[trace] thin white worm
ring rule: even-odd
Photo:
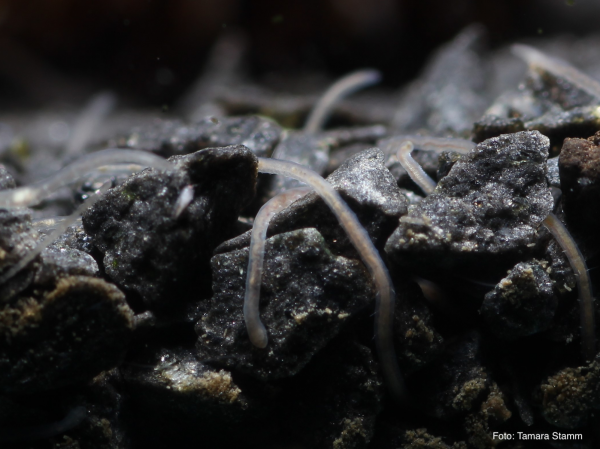
[[[113,110],[117,101],[117,97],[113,92],[107,91],[103,91],[93,96],[88,102],[80,113],[78,119],[73,127],[73,133],[67,144],[65,155],[77,155],[82,151],[92,138],[94,131]]]
[[[73,223],[78,220],[82,213],[94,204],[110,187],[110,181],[106,181],[94,194],[89,196],[84,202],[77,207],[73,213],[59,220],[57,218],[53,231],[40,242],[27,254],[0,276],[0,285],[10,279],[26,266],[46,248],[59,238],[67,229]]]
[[[588,269],[584,258],[572,236],[562,222],[551,212],[543,222],[544,225],[554,237],[565,253],[576,276],[577,281],[577,285],[580,301],[580,313],[582,353],[587,362],[593,361],[596,355],[595,314],[594,299],[592,289],[591,280],[588,274]]]
[[[84,155],[48,178],[32,185],[9,190],[0,191],[0,207],[10,208],[32,206],[39,203],[50,196],[61,187],[76,181],[92,170],[96,170],[101,166],[113,164],[132,163],[147,167],[152,167],[167,170],[174,168],[171,163],[161,157],[145,151],[116,149],[106,149]]]
[[[403,377],[399,367],[394,349],[393,334],[393,325],[395,293],[390,275],[377,250],[374,246],[368,234],[354,213],[336,191],[328,182],[315,172],[298,164],[273,159],[259,158],[258,172],[275,174],[291,177],[307,184],[315,190],[330,208],[347,234],[349,239],[372,276],[378,292],[376,301],[375,320],[375,336],[378,353],[383,373],[390,391],[401,401],[406,401],[407,395]]]
[[[325,93],[319,100],[312,110],[308,117],[303,131],[309,134],[314,134],[323,128],[324,124],[331,114],[334,106],[342,99],[359,90],[377,83],[381,80],[381,75],[379,71],[371,69],[363,69],[351,73],[336,81]]]
[[[266,329],[260,318],[259,305],[264,259],[264,252],[266,236],[269,224],[273,216],[292,203],[305,195],[313,189],[305,187],[298,187],[283,192],[277,195],[264,204],[256,215],[251,235],[244,304],[244,317],[250,340],[256,347],[265,348],[269,342]]]
[[[448,151],[463,154],[468,154],[476,145],[475,143],[469,140],[457,138],[447,138],[413,135],[403,135],[399,136],[394,136],[393,141],[401,143],[408,141],[412,142],[415,148],[419,150],[430,151],[438,153],[438,154],[444,151]]]
[[[420,164],[416,163],[410,154],[414,148],[414,147],[411,141],[404,141],[400,146],[397,152],[397,157],[402,166],[407,172],[412,180],[428,195],[432,193],[435,189],[437,184],[423,169]]]
[[[596,356],[595,313],[594,301],[591,282],[585,260],[572,236],[564,225],[554,214],[550,213],[542,222],[554,237],[565,253],[577,279],[577,286],[580,298],[580,320],[582,331],[582,353],[586,361],[592,361]],[[412,158],[402,158],[398,156],[400,162],[414,182],[427,194],[432,193],[435,188],[435,183]],[[408,151],[410,142],[406,142],[398,152]]]
[[[598,99],[600,99],[600,83],[585,74],[566,62],[549,56],[534,48],[523,44],[514,44],[511,48],[511,52],[526,62],[530,67],[544,70],[564,79]]]

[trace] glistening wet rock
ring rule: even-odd
[[[546,161],[548,154],[549,140],[538,132],[521,132],[490,139],[478,144],[474,150],[454,163],[447,176],[440,180],[434,193],[409,208],[408,214],[400,219],[400,224],[386,244],[386,253],[398,264],[432,272],[444,268],[456,269],[467,266],[479,268],[484,261],[508,261],[526,253],[529,248],[535,247],[541,222],[553,208],[553,199],[546,180]]]
[[[102,265],[107,275],[122,288],[141,296],[147,308],[165,310],[192,299],[196,300],[210,288],[209,262],[213,249],[221,242],[233,236],[240,210],[253,198],[257,173],[257,159],[250,150],[241,145],[222,148],[201,150],[190,155],[176,156],[169,160],[175,165],[172,171],[146,170],[129,178],[126,183],[109,191],[84,214],[83,221],[85,231],[92,237],[95,247],[102,253]],[[179,216],[175,216],[175,208],[182,189],[192,185],[194,198]]]

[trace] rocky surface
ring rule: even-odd
[[[102,265],[107,275],[122,288],[138,295],[147,306],[153,309],[164,310],[190,300],[189,296],[199,296],[206,291],[210,282],[210,271],[208,265],[213,249],[232,234],[240,211],[251,200],[256,180],[256,157],[247,148],[240,146],[220,149],[207,149],[188,156],[173,157],[174,170],[170,172],[150,170],[134,176],[121,186],[110,191],[83,216],[84,229],[92,238],[95,246],[102,254]],[[181,191],[186,186],[193,186],[193,199],[178,217],[175,213],[175,206]]]
[[[39,297],[22,296],[16,303],[3,306],[0,312],[0,330],[3,343],[0,352],[0,386],[2,393],[30,393],[54,389],[67,385],[85,382],[103,370],[117,365],[125,353],[127,342],[131,337],[133,313],[126,303],[124,294],[113,285],[101,280],[84,276],[69,276],[59,280],[55,289]]]
[[[525,75],[523,64],[505,50],[487,51],[477,28],[470,28],[435,55],[421,76],[396,96],[385,94],[345,103],[330,120],[333,127],[309,136],[300,129],[284,129],[282,124],[299,126],[315,96],[278,97],[264,89],[237,99],[234,92],[211,100],[219,111],[274,111],[272,117],[226,116],[188,123],[177,117],[151,117],[127,132],[103,133],[112,144],[171,157],[172,171],[148,169],[128,178],[121,169],[97,170],[79,184],[56,193],[36,209],[0,209],[0,276],[26,255],[57,226],[56,211],[68,212],[108,178],[114,185],[83,218],[0,287],[0,447],[125,449],[183,447],[486,449],[531,447],[526,440],[501,442],[493,433],[582,434],[582,441],[560,442],[560,449],[590,449],[598,446],[596,412],[600,405],[598,361],[584,362],[580,350],[580,312],[575,274],[562,250],[541,223],[551,211],[567,224],[592,269],[597,263],[598,99],[577,84],[539,67]],[[270,177],[257,177],[257,157],[272,157],[275,151],[330,174],[327,178],[358,217],[387,265],[397,293],[392,335],[397,359],[407,385],[408,400],[398,403],[386,389],[372,323],[378,296],[371,276],[336,219],[316,193],[310,193],[275,215],[268,230],[259,310],[270,340],[265,349],[251,344],[242,315],[250,233],[257,209],[278,190],[268,185]],[[7,188],[47,175],[74,157],[61,152],[61,145],[39,133],[25,143],[2,143],[0,187]],[[414,152],[415,160],[439,182],[434,193],[425,197],[386,151],[390,140],[408,132],[437,137],[470,137],[478,144],[471,154]],[[598,272],[590,270],[594,290],[598,290]]]
[[[479,265],[481,260],[490,259],[502,262],[528,252],[528,248],[536,246],[537,230],[543,219],[552,209],[553,199],[546,182],[546,160],[548,153],[548,139],[537,132],[521,132],[488,139],[477,146],[473,151],[456,162],[445,177],[441,179],[434,193],[410,208],[386,244],[386,253],[398,263],[425,269],[430,272],[435,268],[444,269]]]
[[[205,359],[222,359],[226,365],[240,370],[260,379],[275,379],[294,375],[349,322],[360,312],[365,310],[374,300],[374,292],[367,272],[358,261],[334,255],[319,232],[311,228],[271,236],[267,242],[265,250],[265,266],[261,292],[261,318],[268,331],[270,343],[267,350],[253,347],[246,331],[242,311],[248,261],[248,249],[216,255],[211,261],[214,278],[213,290],[215,294],[210,301],[209,310],[197,324],[196,331],[199,336],[197,347]]]
[[[131,132],[128,136],[117,140],[116,144],[129,148],[150,151],[166,157],[191,153],[206,148],[236,145],[243,145],[248,148],[259,157],[269,157],[280,140],[282,131],[281,127],[271,120],[256,116],[244,117],[207,118],[193,124],[187,124],[179,120],[157,120],[153,123],[135,128]]]
[[[533,334],[547,329],[551,325],[557,306],[557,299],[554,295],[550,278],[541,265],[534,261],[530,263],[519,263],[511,270],[506,278],[502,279],[492,291],[486,294],[480,312],[492,332],[502,338],[517,338]]]

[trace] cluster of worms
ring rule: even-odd
[[[250,340],[257,348],[266,348],[268,344],[268,331],[260,320],[259,305],[263,258],[267,228],[273,215],[312,190],[316,191],[333,212],[370,273],[377,290],[375,313],[375,337],[379,360],[387,387],[404,404],[408,396],[394,349],[392,324],[394,313],[395,292],[388,270],[372,241],[354,213],[331,185],[316,172],[299,164],[274,158],[258,158],[258,172],[294,178],[308,186],[283,192],[266,203],[256,216],[250,245],[244,308],[244,315]],[[7,208],[28,207],[37,204],[61,187],[73,183],[102,166],[133,164],[139,168],[150,167],[160,170],[173,170],[172,164],[163,158],[144,151],[108,149],[83,156],[48,179],[30,186],[0,192],[0,207]],[[596,354],[596,346],[593,293],[584,258],[566,228],[552,212],[543,222],[564,251],[576,275],[581,308],[582,352],[585,361],[592,361]],[[436,184],[414,160],[410,154],[414,148],[439,153],[446,151],[467,154],[476,146],[469,140],[416,136],[396,136],[387,151],[389,155],[393,153],[415,183],[427,194],[435,192]],[[353,73],[336,83],[322,98],[306,122],[305,132],[314,133],[320,130],[336,103],[344,96],[377,82],[381,76],[375,70],[366,70]],[[532,70],[543,70],[562,78],[600,100],[600,85],[567,64],[553,59],[530,47],[516,44],[513,48],[514,53],[526,61]],[[25,267],[61,234],[111,186],[103,182],[100,187],[91,195],[69,216],[57,221],[53,231],[25,257],[0,275],[0,283],[4,283]],[[193,199],[193,188],[183,188],[172,215],[178,217]],[[111,98],[101,97],[93,110],[101,115],[110,105]],[[72,154],[80,144],[76,142],[68,151]]]

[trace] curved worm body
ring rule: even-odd
[[[268,341],[267,331],[260,319],[259,308],[260,293],[264,259],[264,250],[267,231],[270,221],[274,215],[295,201],[307,194],[312,189],[304,187],[300,187],[285,191],[274,197],[262,206],[255,218],[251,236],[244,303],[244,317],[246,326],[251,342],[259,348],[266,348]]]
[[[405,141],[400,146],[397,152],[397,157],[402,166],[407,172],[412,180],[422,189],[425,194],[429,195],[435,190],[436,184],[434,180],[430,177],[427,174],[419,164],[412,158],[411,153],[414,148],[412,141]]]
[[[319,100],[309,115],[304,128],[305,133],[313,134],[322,129],[324,124],[330,115],[335,105],[342,99],[357,91],[377,83],[381,80],[381,75],[379,71],[371,69],[365,69],[353,72],[343,77],[333,84]]]
[[[380,362],[386,382],[392,393],[401,401],[405,401],[407,396],[403,378],[399,367],[394,349],[393,336],[393,325],[395,293],[389,273],[378,252],[374,246],[368,234],[354,213],[331,185],[315,172],[300,165],[274,159],[259,158],[258,172],[276,174],[291,177],[309,185],[315,190],[330,208],[347,234],[349,239],[372,276],[378,292],[376,301],[375,320],[375,337]]]
[[[591,281],[589,277],[586,263],[582,254],[568,230],[560,220],[551,212],[543,222],[544,225],[554,237],[565,253],[576,276],[577,281],[577,285],[580,301],[581,340],[583,357],[589,362],[593,361],[596,355],[595,316],[594,298],[593,297]]]
[[[554,214],[550,213],[542,222],[554,237],[565,253],[576,276],[580,302],[580,313],[582,354],[586,361],[593,361],[596,355],[595,313],[594,301],[591,282],[585,260],[572,236],[564,225]],[[427,194],[433,193],[436,184],[422,169],[419,164],[410,157],[412,142],[404,142],[398,152],[398,159],[413,181]]]
[[[54,193],[58,189],[81,178],[85,174],[102,166],[113,164],[133,163],[146,167],[152,167],[165,170],[172,169],[172,164],[163,158],[148,152],[136,150],[107,149],[84,155],[45,180],[39,182],[32,185],[9,190],[0,191],[0,207],[11,208],[32,206],[37,204]]]
[[[532,68],[539,68],[556,76],[564,79],[598,99],[600,99],[600,83],[585,74],[566,62],[549,56],[534,48],[523,44],[516,44],[511,47],[512,53],[522,59]]]

